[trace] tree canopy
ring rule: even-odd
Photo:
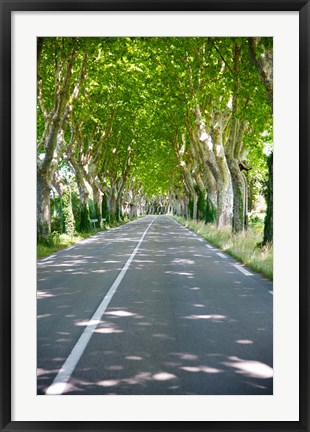
[[[172,213],[216,223],[219,228],[229,226],[236,232],[246,229],[248,208],[264,187],[273,188],[267,180],[268,169],[267,158],[272,149],[272,38],[147,37],[58,38],[38,38],[37,145],[38,152],[37,173],[38,202],[37,206],[38,236],[49,237],[51,230],[51,193],[56,191],[60,204],[65,196],[72,210],[62,221],[62,230],[75,223],[75,229],[88,229],[90,212],[101,222],[102,217],[114,219],[159,211],[168,211]]]

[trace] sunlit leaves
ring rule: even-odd
[[[153,37],[105,37],[100,38],[45,38],[38,69],[38,80],[42,80],[42,95],[47,112],[53,106],[55,95],[55,81],[56,71],[70,55],[74,52],[73,75],[78,75],[84,52],[88,52],[86,73],[81,92],[73,110],[70,120],[79,132],[79,142],[75,150],[76,160],[82,160],[82,156],[96,162],[96,174],[108,185],[112,178],[120,178],[130,157],[130,172],[127,184],[138,183],[147,195],[165,194],[174,189],[182,188],[182,180],[175,154],[173,139],[176,133],[184,133],[186,121],[195,122],[194,109],[198,101],[207,127],[211,128],[216,112],[231,113],[231,103],[233,94],[237,95],[239,101],[234,118],[247,124],[243,140],[243,155],[254,168],[264,175],[266,166],[265,162],[264,143],[272,140],[272,118],[267,96],[248,54],[246,38],[220,38],[202,37],[198,38],[170,37],[163,38]],[[41,108],[38,103],[38,140],[44,131],[44,119]],[[260,43],[260,50],[272,47],[271,38],[264,38]],[[236,43],[240,49],[240,60],[236,66],[234,62],[234,47]],[[70,146],[71,130],[69,126],[65,132],[66,142]],[[184,159],[190,157],[190,143],[188,139]],[[224,131],[228,136],[230,123]]]

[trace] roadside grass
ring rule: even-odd
[[[105,231],[125,224],[135,219],[125,219],[125,220],[108,224],[109,223],[105,223],[103,228],[93,228],[88,232],[80,233],[76,233],[72,236],[65,234],[60,234],[54,231],[51,235],[44,243],[40,242],[37,245],[37,260],[48,256],[60,250],[71,246],[86,238],[90,237],[94,235],[99,232]]]
[[[198,221],[188,220],[184,218],[174,216],[174,219],[191,230],[195,232],[212,244],[243,263],[250,268],[255,271],[262,274],[270,280],[273,280],[273,249],[271,245],[262,247],[259,246],[263,239],[263,230],[261,226],[257,227],[249,227],[245,233],[233,234],[230,229],[217,229],[216,224],[206,224],[202,221],[196,222]]]

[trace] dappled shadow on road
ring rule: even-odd
[[[267,395],[273,394],[272,363],[272,301],[267,308],[263,299],[266,293],[249,280],[247,284],[240,284],[240,278],[245,278],[233,266],[210,251],[190,233],[177,229],[173,230],[173,245],[169,243],[168,233],[172,234],[171,227],[162,227],[160,231],[152,229],[141,246],[109,307],[102,317],[65,390],[64,395]],[[88,285],[86,276],[74,291],[65,285],[40,291],[40,301],[46,305],[38,310],[41,333],[39,348],[42,360],[38,374],[38,394],[44,394],[97,307],[91,305],[87,297],[92,296],[92,303],[97,306],[104,296],[103,292]],[[85,265],[85,271],[103,270],[99,277],[104,276],[108,290],[119,271],[129,255],[128,251],[123,250],[109,258],[101,259],[93,255],[81,256],[79,266]],[[56,325],[61,315],[68,321],[66,332]],[[52,339],[47,337],[50,324],[55,322],[55,329]],[[78,269],[68,257],[68,269]],[[74,298],[78,288],[79,306]]]
[[[237,319],[216,313],[210,313],[210,307],[202,304],[188,304],[174,308],[174,316],[170,315],[171,307],[158,305],[164,298],[158,299],[157,311],[135,297],[130,308],[109,308],[94,333],[87,351],[87,355],[83,356],[66,389],[64,394],[146,395],[151,394],[191,395],[198,394],[272,394],[272,378],[271,357],[269,365],[262,361],[263,351],[271,349],[268,339],[261,340],[258,327],[254,332],[240,329]],[[187,315],[182,314],[183,309],[191,313]],[[78,324],[86,326],[87,322]]]
[[[37,273],[37,337],[38,341],[37,348],[38,366],[40,373],[38,377],[39,389],[49,383],[55,373],[62,365],[80,334],[83,322],[87,321],[96,309],[109,289],[130,255],[139,238],[139,234],[134,231],[130,236],[125,232],[99,234],[95,237],[85,240],[81,244],[38,262]],[[106,332],[117,331],[109,326]],[[113,247],[113,255],[108,252]]]

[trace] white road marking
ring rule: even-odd
[[[146,234],[156,218],[156,216],[145,230],[137,245],[125,264],[104,298],[92,317],[89,321],[85,329],[72,350],[70,354],[56,376],[53,382],[46,391],[46,395],[58,395],[62,394],[73,372],[85,349],[94,331],[98,325],[111,300],[127,271],[130,265],[143,241]]]
[[[248,271],[241,266],[236,264],[233,266],[239,270],[239,271],[248,276],[252,276],[253,274]]]
[[[227,258],[224,254],[220,253],[218,253],[216,254],[222,258],[227,259]]]
[[[213,247],[209,245],[206,245],[206,247],[210,248],[208,249],[213,249]]]
[[[54,254],[52,255],[51,255],[45,258],[40,260],[39,262],[38,260],[38,264],[42,263],[40,262],[45,262],[50,260],[56,257],[56,255]]]

